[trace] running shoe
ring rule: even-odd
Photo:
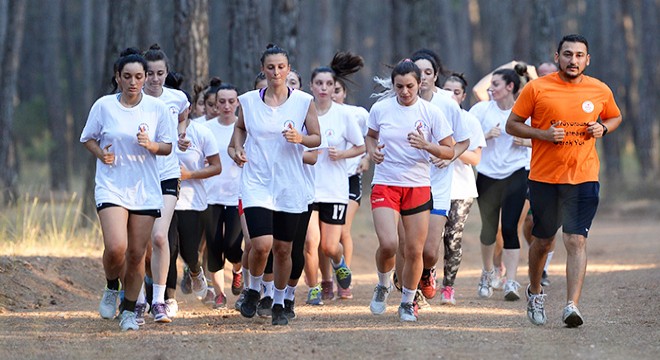
[[[353,297],[352,291],[350,287],[346,289],[342,289],[342,288],[338,286],[337,289],[337,298],[340,299],[352,299]]]
[[[146,303],[137,303],[135,307],[136,323],[140,326],[144,325],[145,321],[144,317],[145,313],[148,313],[148,306],[150,306]]]
[[[505,285],[504,288],[504,296],[505,300],[510,301],[515,301],[520,299],[520,294],[519,296],[518,289],[520,288],[520,284],[517,282],[512,280],[508,280]]]
[[[456,301],[454,295],[454,288],[451,286],[446,286],[442,288],[441,293],[441,304],[446,305],[455,305]]]
[[[167,315],[169,318],[173,318],[177,316],[178,310],[178,303],[176,299],[170,298],[172,299],[169,299],[165,300]]]
[[[164,303],[154,303],[151,308],[151,314],[154,319],[155,322],[160,323],[169,323],[172,321],[168,314],[168,305]]]
[[[395,270],[393,273],[392,280],[392,282],[395,288],[400,292],[402,292],[402,287],[398,280],[398,278]]]
[[[272,316],[273,298],[269,296],[264,296],[258,301],[257,308],[257,314],[261,317],[268,317]]]
[[[493,293],[493,289],[491,279],[493,275],[494,271],[488,272],[482,269],[482,273],[478,287],[478,296],[481,298],[490,298]]]
[[[222,293],[218,293],[214,298],[213,310],[214,309],[226,309],[227,300],[225,295]]]
[[[398,309],[399,320],[402,322],[416,322],[417,320],[417,314],[415,310],[415,307],[413,303],[401,303]]]
[[[194,294],[199,301],[205,298],[208,291],[208,286],[206,278],[203,269],[200,268],[200,272],[194,277],[191,273],[192,282],[191,287]]]
[[[430,305],[420,289],[417,289],[415,294],[414,301],[420,309],[425,308],[430,308]]]
[[[236,273],[232,271],[232,281],[231,290],[233,295],[240,295],[243,289],[243,283],[242,272]]]
[[[234,309],[238,311],[240,311],[240,308],[242,304],[244,301],[248,289],[243,289],[240,294],[234,305]]]
[[[295,309],[295,299],[293,300],[286,300],[285,298],[284,303],[284,314],[287,318],[287,319],[291,320],[296,318]]]
[[[546,271],[544,270],[542,274],[541,285],[545,287],[548,286],[550,286],[551,283],[548,277],[548,275]]]
[[[118,308],[119,290],[112,290],[105,287],[99,306],[99,312],[101,317],[105,319],[112,319],[116,316]]]
[[[325,301],[326,300],[334,300],[333,283],[332,279],[327,281],[322,281],[321,284],[321,299]],[[340,288],[341,290],[341,288],[338,284],[338,288]]]
[[[422,275],[420,282],[419,287],[422,293],[426,299],[431,299],[435,297],[437,288],[436,277],[436,268],[432,267],[428,273]]]
[[[571,328],[579,327],[584,323],[583,318],[577,307],[574,305],[573,301],[569,301],[567,305],[563,311],[562,321],[566,324],[566,327]]]
[[[180,284],[180,289],[183,294],[191,294],[192,292],[192,280],[189,267],[187,266],[188,265],[184,266],[182,278]]]
[[[527,315],[532,324],[537,325],[544,325],[546,322],[546,316],[544,308],[545,296],[546,296],[543,291],[539,294],[531,294],[529,284],[526,291],[527,301]]]
[[[314,287],[309,289],[308,295],[306,303],[310,305],[323,305],[322,296],[322,291],[320,285],[318,285]]]
[[[254,317],[257,311],[257,306],[260,299],[260,294],[258,290],[249,289],[248,290],[240,308],[240,312],[243,317],[250,318]]]
[[[139,326],[136,320],[136,316],[135,312],[125,310],[120,314],[119,319],[120,323],[119,323],[122,330],[123,331],[134,330],[138,330]]]
[[[495,267],[495,269],[491,276],[490,283],[491,286],[493,290],[502,290],[507,281],[507,279],[504,273],[504,269],[501,267]]]
[[[207,292],[205,297],[201,301],[206,305],[210,307],[215,308],[215,304],[216,294],[214,289],[212,286],[208,286],[210,287],[207,287]]]
[[[275,304],[272,308],[272,325],[276,326],[281,325],[288,325],[288,319],[285,314],[285,310],[283,305],[279,304]]]
[[[392,284],[388,287],[383,286],[379,284],[374,288],[374,294],[371,301],[370,306],[371,313],[375,315],[380,315],[386,312],[387,304],[387,299],[392,290]]]
[[[346,265],[344,261],[342,261],[342,265],[334,270],[336,279],[339,287],[346,289],[350,287],[352,278],[352,273],[350,269]],[[332,291],[332,287],[330,287],[330,291]]]

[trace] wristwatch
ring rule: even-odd
[[[604,136],[608,133],[608,129],[605,124],[601,122],[602,123],[600,123],[603,128],[603,132],[602,136]]]

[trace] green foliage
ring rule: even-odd
[[[14,120],[14,131],[15,139],[19,153],[20,160],[47,161],[49,152],[53,145],[48,127],[48,120],[46,116],[46,105],[43,96],[34,96],[30,100],[21,102],[16,108]]]

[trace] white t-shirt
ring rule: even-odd
[[[453,98],[443,95],[448,92],[442,89],[442,92],[434,93],[430,102],[439,107],[447,119],[453,131],[453,137],[456,142],[461,142],[470,139],[470,129],[462,122],[461,109]],[[450,198],[452,184],[454,161],[446,167],[440,168],[432,165],[430,174],[431,178],[431,186],[433,201],[433,208],[440,210],[449,210],[451,205]]]
[[[463,162],[459,158],[454,162],[452,186],[451,189],[451,200],[474,198],[478,197],[474,171],[472,166]],[[484,134],[479,121],[475,116],[464,110],[462,110],[463,123],[471,130],[470,144],[467,151],[473,151],[479,147],[483,148],[487,146]]]
[[[194,118],[191,119],[192,122],[201,123],[205,123],[210,120],[208,119],[207,119],[205,115],[204,115]]]
[[[308,195],[306,191],[301,191],[305,186],[302,157],[304,146],[287,142],[281,132],[286,128],[293,128],[303,134],[306,116],[312,101],[312,96],[301,91],[292,91],[288,99],[280,106],[272,107],[265,104],[261,98],[258,90],[253,90],[238,97],[243,110],[245,125],[248,134],[245,145],[247,161],[244,165],[240,185],[240,192],[244,208],[255,207],[261,207],[275,211],[294,213],[301,213],[307,211],[308,203]]]
[[[343,106],[352,113],[352,117],[357,123],[362,133],[363,137],[365,137],[368,129],[366,124],[369,116],[369,112],[362,107],[345,104]],[[357,169],[361,159],[363,155],[347,159],[346,160],[349,177],[353,175],[357,174]]]
[[[429,163],[430,155],[427,151],[413,148],[407,140],[408,133],[420,129],[427,141],[437,142],[451,135],[453,131],[439,108],[420,98],[412,106],[403,106],[398,103],[396,96],[376,102],[372,107],[368,121],[368,127],[373,130],[379,132],[379,143],[386,146],[380,150],[384,155],[384,162],[376,165],[372,184],[407,187],[417,187],[430,186]]]
[[[239,183],[242,170],[229,156],[227,149],[230,143],[234,128],[235,123],[225,125],[216,120],[205,122],[203,125],[207,127],[215,137],[219,152],[222,166],[222,172],[218,175],[213,176],[204,180],[207,196],[207,200],[208,204],[218,204],[228,206],[237,206],[239,195]]]
[[[139,104],[131,108],[127,108],[120,104],[117,93],[102,97],[95,102],[91,109],[85,126],[81,133],[80,142],[84,143],[90,140],[96,140],[102,149],[111,143],[109,150],[115,154],[115,164],[107,165],[97,158],[95,178],[95,203],[112,203],[130,210],[153,210],[162,208],[162,195],[156,156],[137,143],[137,135],[141,126],[145,129],[151,141],[174,144],[176,137],[172,138],[176,131],[169,115],[167,106],[161,101],[153,97],[143,96]]]
[[[315,168],[315,202],[326,203],[340,203],[347,204],[349,199],[349,184],[347,175],[347,168],[346,159],[342,159],[334,161],[330,159],[327,149],[323,149],[319,155]],[[344,150],[356,146],[360,146],[364,145],[364,138],[357,122],[353,120],[353,115],[343,106],[333,102],[330,108],[325,114],[318,117],[322,138],[326,139],[326,147],[334,147],[339,150]]]
[[[506,178],[518,170],[525,167],[529,161],[527,148],[523,146],[518,146],[513,144],[513,136],[505,132],[505,126],[511,110],[501,110],[498,106],[496,102],[491,100],[479,102],[472,107],[469,112],[475,116],[480,122],[484,134],[497,125],[501,128],[501,135],[495,138],[487,139],[487,147],[482,150],[481,162],[477,166],[477,172],[495,179],[502,179]]]
[[[186,130],[186,139],[190,139],[190,144],[186,151],[182,151],[176,146],[176,154],[180,164],[190,171],[194,171],[204,168],[206,158],[218,154],[218,148],[214,136],[208,128],[202,124],[196,123],[190,121]],[[179,198],[176,204],[175,210],[189,210],[202,211],[207,208],[207,197],[203,179],[188,179],[181,182]]]
[[[190,105],[185,94],[179,90],[163,87],[161,95],[157,98],[165,103],[168,107],[169,113],[174,125],[174,139],[177,139],[177,127],[179,114],[185,111]],[[171,179],[180,178],[180,171],[177,158],[173,150],[168,156],[160,156],[157,158],[161,181]],[[172,145],[176,148],[176,143]]]

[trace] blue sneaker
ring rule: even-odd
[[[337,282],[338,286],[343,289],[347,289],[351,286],[352,275],[351,271],[347,266],[343,258],[340,264],[340,266],[334,269]]]
[[[184,266],[183,275],[180,284],[180,288],[182,293],[185,294],[191,294],[192,292],[192,279],[190,275],[190,270],[188,266]]]
[[[322,291],[320,285],[318,285],[314,287],[309,289],[308,295],[306,303],[310,305],[323,305],[322,296]]]

